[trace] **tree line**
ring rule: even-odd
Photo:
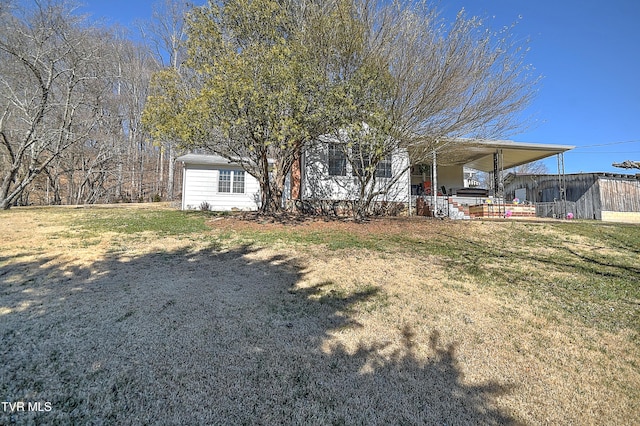
[[[259,181],[264,214],[281,211],[285,180],[302,151],[326,137],[332,138],[351,167],[359,187],[354,210],[359,217],[371,213],[373,201],[393,182],[378,178],[378,165],[394,152],[408,150],[414,158],[429,158],[435,142],[458,137],[501,137],[519,128],[521,113],[532,98],[538,80],[525,60],[527,44],[514,39],[510,26],[495,32],[481,19],[460,12],[453,22],[446,22],[427,1],[322,0],[218,0],[196,8],[169,0],[145,29],[150,36],[145,43],[133,43],[113,30],[87,25],[63,3],[53,2],[26,10],[1,6],[0,69],[3,91],[0,133],[2,140],[2,185],[0,196],[3,208],[28,201],[29,193],[44,182],[57,203],[118,201],[125,198],[142,199],[150,194],[170,197],[175,150],[204,150],[235,161]]]
[[[179,62],[184,40],[183,16],[186,6],[178,2],[159,3],[153,13],[153,18],[139,27],[144,31],[140,41],[133,41],[130,31],[115,26],[105,27],[81,15],[73,2],[51,0],[34,2],[8,2],[0,5],[0,207],[5,210],[14,205],[105,203],[172,199],[175,192],[173,181],[175,144],[164,141],[153,141],[141,121],[149,92],[149,82],[155,72]]]

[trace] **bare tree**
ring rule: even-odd
[[[373,1],[363,0],[364,19],[368,22],[371,51],[383,57],[396,83],[389,111],[395,124],[396,137],[407,146],[425,146],[425,142],[443,138],[470,137],[492,138],[505,136],[523,125],[518,116],[534,96],[538,77],[532,74],[532,67],[524,61],[528,46],[514,39],[511,26],[497,31],[488,28],[483,20],[477,17],[467,17],[463,9],[452,24],[448,24],[439,17],[439,12],[426,1],[397,1],[379,9]]]
[[[65,2],[53,1],[38,3],[32,8],[1,9],[0,22],[0,129],[0,144],[3,164],[0,188],[0,208],[7,209],[17,200],[40,173],[72,146],[85,142],[101,115],[100,105],[95,102],[109,86],[101,84],[100,66],[104,53],[103,45],[95,42],[105,37],[97,29],[81,25],[83,20],[73,13],[73,8]]]
[[[119,129],[124,142],[130,180],[131,195],[133,199],[143,200],[153,189],[157,188],[150,176],[157,155],[159,150],[150,144],[150,138],[143,126],[141,120],[143,110],[149,94],[149,86],[152,74],[160,68],[160,64],[152,55],[149,49],[144,46],[124,39],[118,40],[116,52],[118,67],[117,94],[117,101],[120,124]]]
[[[186,57],[186,43],[187,37],[185,25],[185,16],[192,6],[184,0],[161,0],[154,5],[151,21],[142,24],[141,28],[144,38],[150,42],[153,47],[157,60],[165,66],[173,69],[180,74],[182,70],[182,65]],[[168,153],[168,173],[166,187],[166,196],[170,201],[174,196],[174,184],[175,160],[178,140],[164,139],[156,142],[161,149],[160,168],[160,179],[163,179],[164,151]]]
[[[355,0],[350,10],[366,31],[361,39],[362,47],[351,50],[361,56],[356,63],[352,58],[347,71],[356,77],[364,64],[379,66],[384,69],[366,73],[375,76],[376,85],[362,92],[361,97],[366,93],[376,93],[370,100],[374,114],[363,119],[376,131],[362,133],[359,143],[356,134],[353,143],[359,145],[359,150],[345,149],[348,160],[363,172],[357,175],[361,185],[359,199],[361,214],[371,210],[370,202],[393,186],[375,185],[380,161],[402,150],[410,151],[413,161],[431,161],[432,152],[439,142],[455,143],[459,137],[484,138],[503,137],[523,125],[518,114],[527,106],[534,95],[538,78],[531,74],[532,68],[525,62],[526,46],[514,40],[511,26],[497,32],[485,27],[483,20],[477,17],[467,17],[463,10],[450,25],[441,19],[438,11],[425,1],[397,1],[383,5],[374,0]],[[391,83],[387,83],[385,72],[389,74]],[[358,39],[352,37],[350,43],[357,43]]]
[[[512,172],[518,174],[545,174],[549,172],[548,168],[544,162],[539,160],[540,161],[535,161],[521,165],[505,171],[506,172]]]
[[[106,87],[94,101],[101,111],[99,119],[83,144],[78,144],[65,152],[57,162],[66,175],[67,204],[84,203],[109,202],[143,198],[158,190],[153,187],[154,175],[154,165],[159,157],[156,148],[149,145],[147,136],[140,125],[141,110],[147,97],[150,76],[158,67],[148,48],[117,35],[99,42],[109,48],[100,67],[101,83]]]

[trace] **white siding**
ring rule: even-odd
[[[343,200],[352,200],[357,198],[359,193],[359,187],[357,179],[352,174],[351,168],[348,163],[346,176],[330,176],[328,170],[328,144],[320,143],[306,150],[303,159],[303,198],[308,199]],[[409,158],[407,152],[403,150],[399,150],[392,155],[392,178],[376,178],[379,189],[383,187],[396,178],[399,174],[403,174],[388,189],[387,193],[376,198],[377,201],[407,202],[409,190]]]
[[[225,211],[237,209],[242,210],[257,210],[259,206],[259,184],[255,178],[245,172],[245,193],[222,193],[218,192],[218,179],[220,169],[227,170],[241,171],[241,168],[234,166],[201,165],[197,164],[185,164],[183,186],[183,195],[182,208],[187,210],[192,209],[199,209],[201,204],[206,201],[210,205],[212,210],[219,211]]]

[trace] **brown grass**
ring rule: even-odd
[[[634,424],[640,412],[640,380],[638,330],[627,324],[607,328],[556,309],[523,287],[487,282],[515,260],[522,275],[538,280],[540,267],[547,283],[570,277],[572,272],[553,263],[483,254],[479,275],[468,274],[469,259],[456,259],[455,246],[434,250],[437,241],[454,241],[454,245],[500,238],[501,232],[512,225],[538,239],[550,233],[562,240],[561,248],[548,247],[529,254],[533,257],[561,255],[568,248],[583,256],[594,251],[594,241],[587,236],[565,234],[544,224],[387,220],[368,223],[305,221],[296,224],[260,223],[232,218],[213,218],[206,232],[164,236],[150,230],[129,234],[106,230],[94,231],[78,224],[103,214],[94,209],[21,209],[0,213],[3,235],[0,245],[0,330],[3,366],[0,372],[0,393],[4,401],[50,401],[53,410],[39,413],[0,413],[0,423],[44,423],[314,424]],[[609,246],[597,250],[608,256],[621,252]],[[363,247],[345,237],[351,235],[367,244]],[[629,308],[637,315],[638,303]]]

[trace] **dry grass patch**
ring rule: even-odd
[[[0,373],[0,392],[7,401],[52,401],[51,413],[2,413],[2,422],[88,423],[273,424],[632,424],[640,411],[640,355],[638,335],[639,229],[580,223],[453,222],[410,219],[375,220],[365,224],[315,220],[281,224],[206,214],[125,208],[104,209],[23,209],[0,213],[8,237],[0,242],[0,332],[4,365]]]

